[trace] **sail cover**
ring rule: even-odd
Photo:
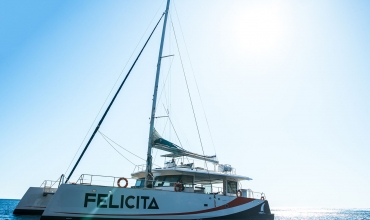
[[[185,156],[206,161],[218,164],[219,160],[218,162],[216,155],[211,156],[203,155],[198,154],[190,152],[175,144],[171,142],[166,140],[160,136],[158,132],[154,129],[153,138],[153,147],[158,149],[172,153],[165,156],[172,157],[178,157]]]

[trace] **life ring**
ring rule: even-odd
[[[121,187],[126,188],[128,185],[128,180],[127,179],[122,177],[123,178],[119,178],[117,181],[117,183],[118,187],[123,188]],[[122,180],[125,180],[125,185],[123,186],[120,185],[120,181]]]
[[[237,190],[236,195],[238,197],[242,197],[242,191],[241,190]]]
[[[265,200],[265,197],[263,196],[261,196],[261,200]]]
[[[182,183],[178,182],[174,185],[174,188],[175,192],[182,192],[184,189],[184,187]]]

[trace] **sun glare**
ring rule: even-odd
[[[279,44],[282,40],[284,31],[283,28],[282,13],[280,5],[276,3],[271,3],[269,4],[256,4],[251,6],[247,5],[244,7],[238,8],[233,19],[232,24],[232,29],[231,33],[236,33],[235,37],[240,45],[245,49],[252,50],[255,52],[268,52],[275,49]]]

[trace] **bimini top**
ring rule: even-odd
[[[162,138],[154,128],[153,139],[153,147],[164,151],[170,152],[171,154],[164,155],[167,157],[178,157],[185,156],[206,161],[218,164],[219,162],[215,154],[212,156],[202,155],[190,152],[175,144]]]

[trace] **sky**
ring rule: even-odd
[[[171,129],[166,118],[156,119],[156,129],[167,139],[191,151],[202,153],[201,147],[184,78],[184,70],[190,91],[205,154],[216,154],[221,164],[232,164],[238,174],[252,177],[252,181],[244,182],[243,187],[266,193],[271,208],[280,207],[369,208],[370,200],[370,161],[370,73],[370,1],[317,0],[309,1],[250,0],[184,1],[176,0],[171,2],[171,11],[165,39],[164,55],[174,55],[163,60],[156,116],[165,116],[167,109],[175,129]],[[55,180],[62,174],[69,174],[74,156],[78,155],[96,124],[112,95],[123,78],[165,8],[164,0],[128,1],[66,1],[56,0],[26,1],[22,0],[6,1],[0,2],[0,162],[0,198],[20,199],[30,186],[39,186],[46,179]],[[128,79],[102,126],[100,131],[130,151],[144,158],[147,150],[151,104],[162,23],[161,23]],[[146,162],[121,150],[129,162],[108,145],[98,133],[71,178],[77,180],[81,174],[94,174],[129,177],[135,166]],[[162,165],[164,161],[154,150],[155,164]]]

